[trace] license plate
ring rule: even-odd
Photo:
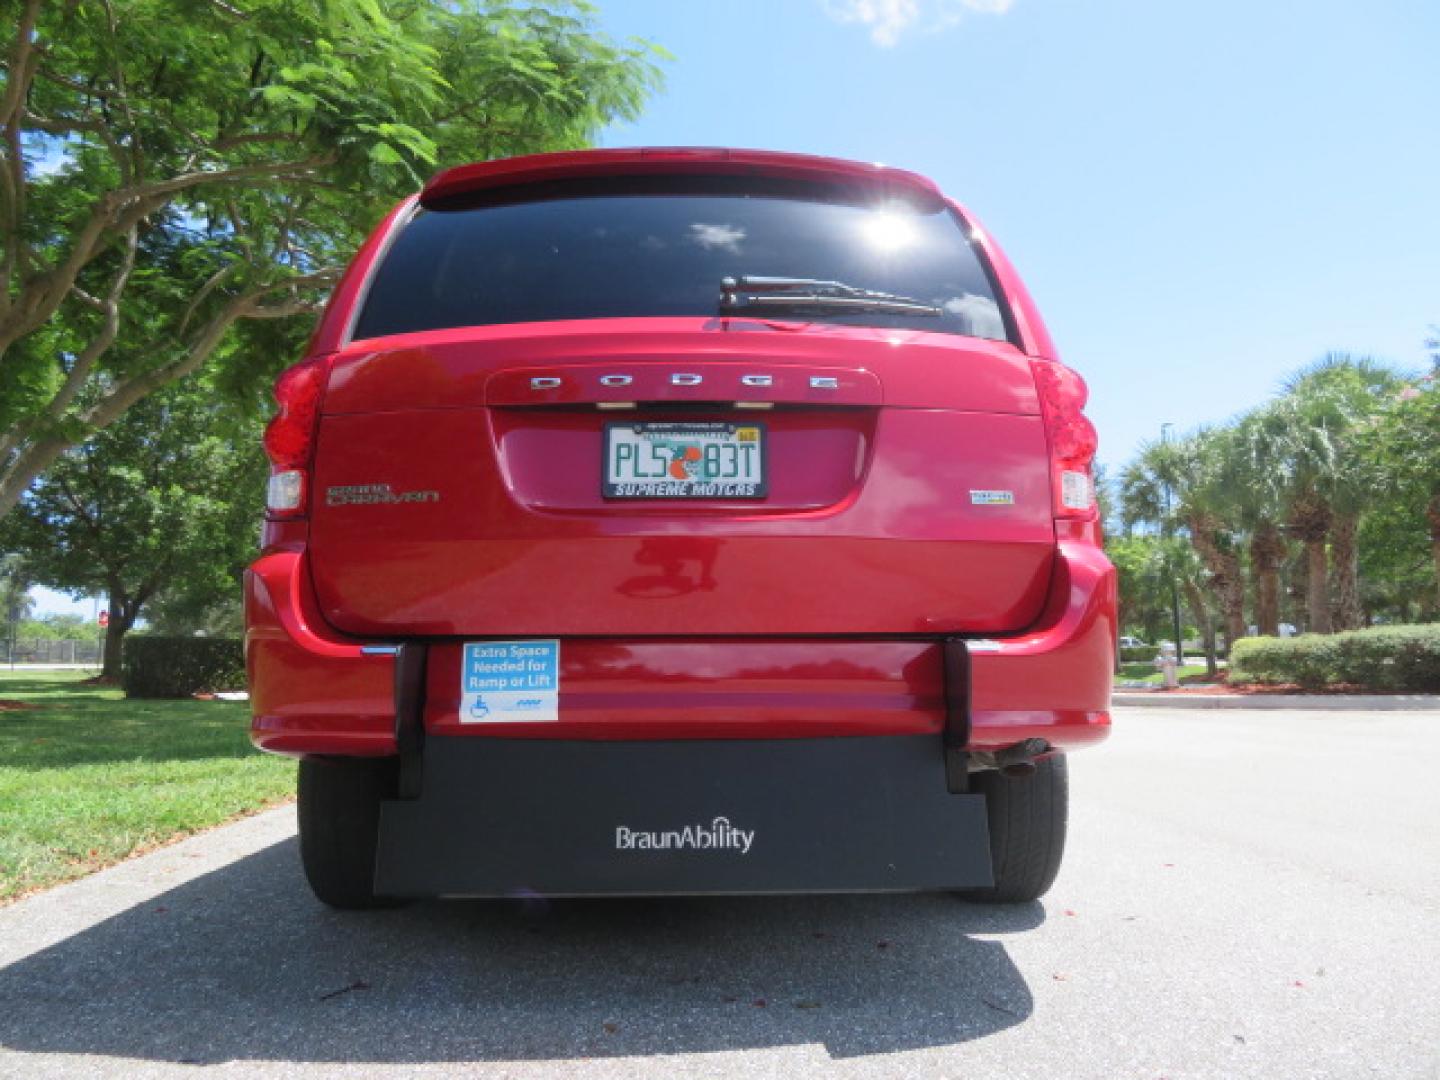
[[[730,499],[761,498],[767,495],[765,427],[759,423],[701,422],[624,422],[607,424],[601,488],[605,498],[691,498]]]

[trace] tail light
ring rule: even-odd
[[[1092,519],[1097,512],[1091,468],[1099,442],[1094,426],[1082,411],[1088,397],[1086,384],[1079,374],[1055,361],[1033,359],[1032,364],[1049,442],[1054,515],[1058,518],[1077,519]]]
[[[289,368],[277,378],[273,391],[279,409],[267,426],[263,440],[265,450],[273,465],[267,491],[267,516],[274,519],[303,517],[307,510],[309,475],[326,369],[325,361],[310,360]]]

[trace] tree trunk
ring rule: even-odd
[[[1427,507],[1427,519],[1429,527],[1436,582],[1436,598],[1437,609],[1440,609],[1440,486],[1434,491]]]
[[[1332,556],[1331,563],[1333,607],[1333,629],[1340,631],[1359,629],[1365,621],[1359,595],[1358,542],[1359,514],[1340,514],[1336,516],[1332,538]]]
[[[1186,579],[1182,584],[1194,617],[1201,632],[1208,676],[1214,679],[1218,674],[1218,668],[1215,625],[1203,592],[1193,580]]]
[[[1306,602],[1305,622],[1310,633],[1330,633],[1332,628],[1327,543],[1335,521],[1335,516],[1328,502],[1312,489],[1296,497],[1290,510],[1289,523],[1294,535],[1303,543],[1306,557],[1304,564],[1304,594]]]
[[[1255,528],[1250,543],[1251,563],[1256,582],[1256,621],[1259,634],[1265,636],[1279,636],[1279,569],[1285,553],[1284,542],[1275,524],[1266,521]]]
[[[1301,542],[1301,556],[1289,565],[1282,563],[1281,582],[1280,619],[1305,628],[1310,627],[1309,600],[1309,585],[1311,577],[1308,561],[1308,546]]]
[[[1306,559],[1306,585],[1308,628],[1311,633],[1327,634],[1332,632],[1328,582],[1329,578],[1327,546],[1323,537],[1318,539],[1310,538],[1305,539]]]
[[[104,680],[118,682],[121,677],[121,664],[123,637],[128,628],[123,628],[122,623],[112,610],[110,614],[110,620],[105,630],[100,677]]]
[[[107,609],[109,618],[104,637],[100,678],[108,682],[120,683],[122,675],[122,660],[123,638],[132,628],[138,617],[138,603],[130,602],[112,592]]]
[[[1220,603],[1225,618],[1227,646],[1246,636],[1247,626],[1244,615],[1244,578],[1239,555],[1222,547],[1215,539],[1216,525],[1210,518],[1196,514],[1186,521],[1192,544],[1212,577],[1211,586]]]

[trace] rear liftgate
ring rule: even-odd
[[[397,738],[401,757],[398,797],[382,804],[376,874],[376,892],[396,896],[510,896],[907,891],[992,885],[985,797],[967,792],[965,746],[969,732],[969,656],[962,639],[943,640],[947,722],[943,736],[876,736],[761,740],[601,741],[427,736],[423,729],[424,645],[404,645],[396,655]]]

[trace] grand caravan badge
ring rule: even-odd
[[[352,505],[370,505],[427,503],[440,501],[440,494],[433,490],[420,490],[395,492],[389,483],[336,486],[326,488],[326,505],[330,507]]]
[[[983,490],[971,489],[969,493],[971,505],[1008,506],[1015,504],[1015,497],[1013,492],[1008,490]]]

